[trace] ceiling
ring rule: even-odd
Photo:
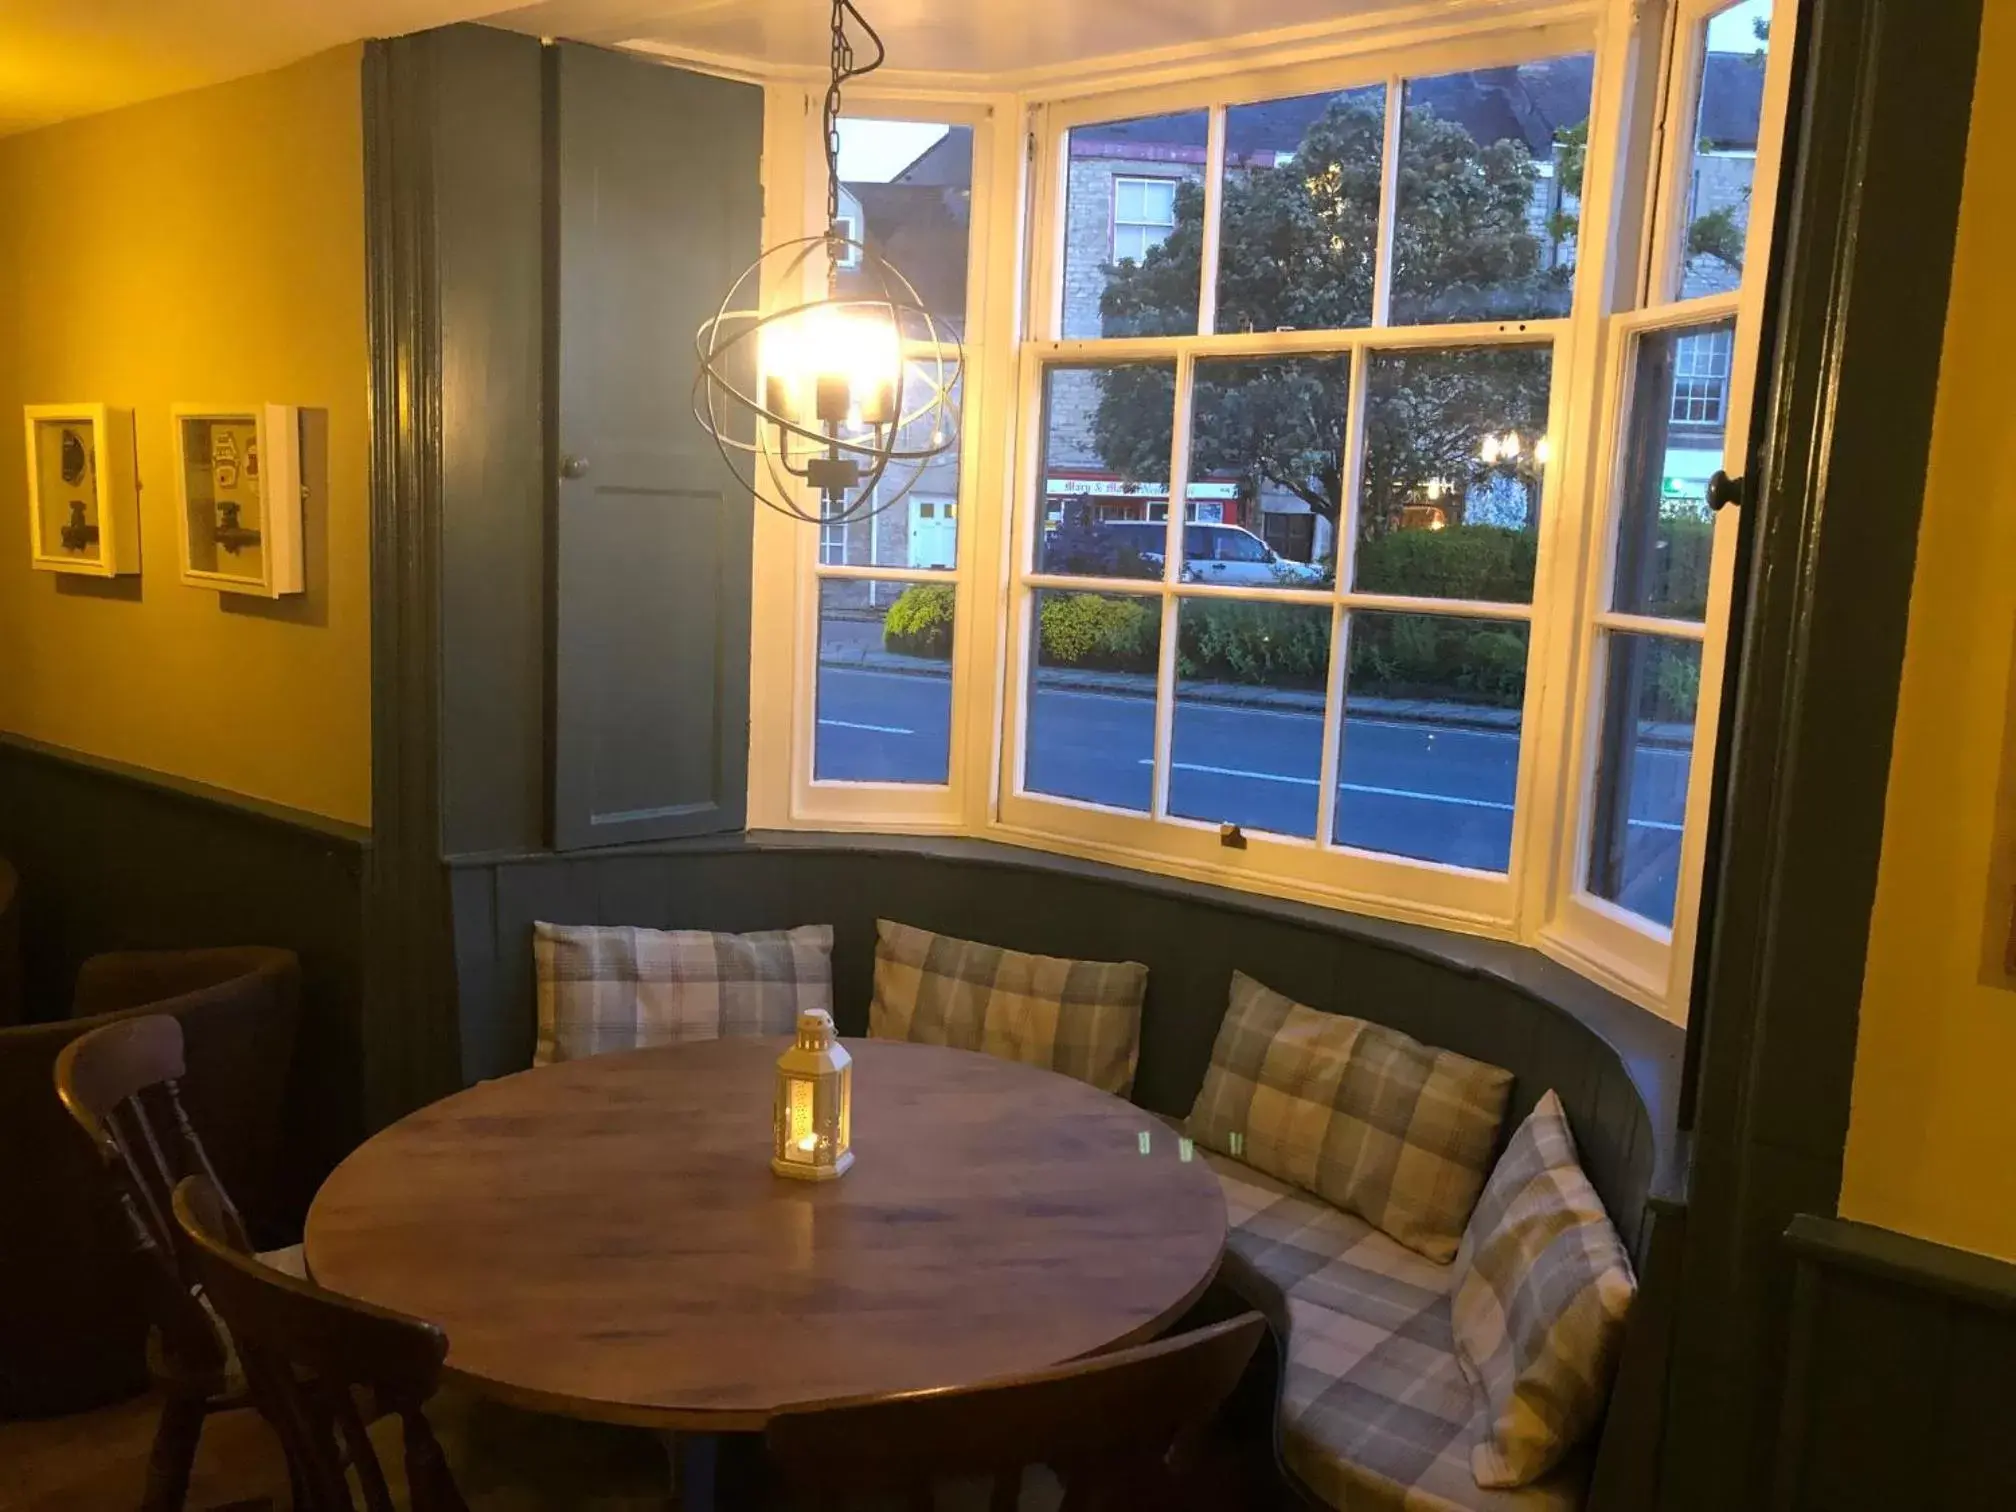
[[[647,48],[669,55],[748,68],[825,65],[828,0],[547,0],[500,11],[500,0],[103,0],[0,0],[0,134],[270,69],[335,45],[480,17],[528,33]],[[1336,24],[1355,15],[1394,9],[1401,0],[862,0],[888,45],[890,68],[905,75],[1027,78],[1118,53],[1202,51],[1236,34]]]
[[[497,0],[181,0],[0,0],[0,134],[275,68],[322,50],[369,36],[390,35],[472,17],[499,8]]]
[[[888,68],[906,75],[989,77],[1035,75],[1113,55],[1191,48],[1258,31],[1333,23],[1356,14],[1395,9],[1399,0],[856,0],[888,46]],[[492,17],[500,26],[609,45],[641,46],[692,58],[825,68],[829,43],[829,0],[542,0]]]

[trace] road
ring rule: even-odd
[[[1373,852],[1501,872],[1509,863],[1519,738],[1516,731],[1468,729],[1386,718],[1359,717],[1346,720],[1335,822],[1335,842]],[[1313,837],[1317,819],[1323,720],[1316,713],[1187,701],[1179,693],[1173,733],[1170,811],[1177,816],[1303,838]],[[816,778],[846,781],[943,781],[949,764],[949,679],[828,664],[820,670]],[[1046,685],[1040,680],[1029,713],[1027,790],[1145,812],[1150,807],[1153,764],[1153,698]],[[1671,920],[1689,755],[1667,746],[1642,745],[1634,753],[1622,904],[1650,917]]]

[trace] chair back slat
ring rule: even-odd
[[[153,1320],[162,1340],[164,1363],[170,1378],[209,1392],[225,1390],[229,1351],[185,1276],[172,1211],[172,1192],[185,1174],[215,1174],[180,1097],[179,1079],[187,1072],[181,1023],[170,1015],[143,1015],[111,1022],[72,1041],[58,1056],[54,1073],[58,1096],[100,1153],[130,1227]]]
[[[355,1502],[345,1466],[354,1472],[367,1512],[393,1512],[392,1494],[356,1406],[360,1392],[380,1410],[401,1418],[411,1512],[468,1512],[422,1409],[437,1388],[448,1341],[430,1323],[344,1297],[266,1267],[250,1254],[240,1225],[213,1180],[194,1174],[176,1187],[172,1207],[192,1270],[238,1345],[256,1405],[273,1425],[293,1471],[304,1512],[354,1512]]]
[[[993,1475],[995,1507],[1013,1507],[1022,1466],[1049,1465],[1064,1480],[1067,1507],[1121,1507],[1147,1512],[1184,1505],[1168,1461],[1211,1419],[1238,1382],[1267,1328],[1259,1313],[1252,1313],[1159,1342],[996,1383],[787,1412],[773,1419],[765,1435],[771,1461],[786,1490],[803,1495],[915,1494],[939,1480],[974,1475]]]

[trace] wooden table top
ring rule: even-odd
[[[975,1053],[886,1041],[846,1041],[854,1060],[854,1168],[837,1181],[804,1184],[769,1170],[773,1065],[785,1039],[730,1039],[567,1062],[473,1087],[381,1131],[339,1166],[315,1199],[304,1236],[311,1273],[332,1289],[435,1321],[450,1337],[449,1369],[479,1389],[516,1404],[591,1419],[697,1431],[756,1429],[778,1409],[837,1398],[981,1382],[1147,1339],[1176,1319],[1209,1285],[1226,1239],[1226,1211],[1216,1176],[1156,1117],[1077,1081]]]

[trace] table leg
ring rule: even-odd
[[[716,1469],[718,1440],[711,1435],[666,1431],[659,1436],[667,1456],[671,1493],[670,1506],[681,1512],[716,1512]]]

